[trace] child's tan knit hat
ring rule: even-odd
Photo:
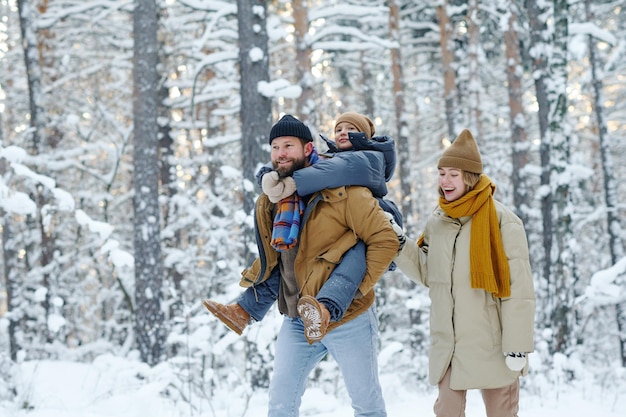
[[[339,123],[343,122],[347,122],[355,126],[359,132],[362,132],[366,134],[367,139],[371,139],[375,132],[375,128],[374,124],[371,119],[364,115],[354,112],[347,112],[340,115],[337,119],[335,123],[335,128]]]

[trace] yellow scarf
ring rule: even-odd
[[[472,216],[472,222],[470,240],[470,279],[472,288],[482,288],[500,298],[510,296],[510,274],[508,262],[504,249],[493,197],[496,187],[487,176],[483,174],[474,189],[455,201],[449,202],[440,196],[439,204],[446,214],[453,218]],[[423,235],[417,242],[420,247],[423,242]]]

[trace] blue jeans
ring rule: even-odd
[[[267,279],[261,283],[245,289],[240,295],[236,302],[256,321],[261,321],[269,310],[273,303],[277,300],[280,282],[280,268],[276,267]]]
[[[331,315],[331,321],[339,321],[352,302],[366,272],[365,256],[366,248],[364,242],[360,241],[344,254],[340,263],[335,268],[326,282],[322,287],[316,297],[318,301],[325,304]],[[237,302],[254,320],[261,321],[277,298],[280,281],[279,268],[276,267],[266,281],[246,289],[239,297]]]
[[[274,368],[270,384],[268,417],[297,417],[310,372],[329,352],[337,363],[343,376],[346,387],[350,396],[355,417],[386,417],[387,415],[378,376],[377,351],[378,323],[374,305],[357,317],[343,324],[329,332],[322,341],[309,345],[305,338],[301,319],[285,317],[279,333],[276,345]]]

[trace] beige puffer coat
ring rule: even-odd
[[[373,287],[387,269],[398,252],[399,242],[389,220],[369,189],[358,186],[330,188],[313,194],[305,212],[300,233],[300,243],[295,261],[295,272],[301,295],[316,296],[336,265],[340,263],[345,252],[361,240],[366,244],[366,274],[359,288],[362,297],[355,298],[341,321],[330,323],[330,330],[358,316],[374,303]],[[279,255],[271,245],[274,204],[270,202],[266,195],[262,194],[257,201],[255,213],[255,226],[260,257],[247,269],[242,272],[241,286],[248,287],[266,280],[278,263]]]
[[[511,281],[511,297],[499,299],[482,289],[472,289],[470,285],[469,266],[469,248],[472,217],[457,219],[449,218],[439,206],[428,220],[424,234],[425,238],[423,247],[419,248],[415,242],[408,241],[395,261],[401,270],[411,279],[428,287],[431,301],[430,325],[431,343],[429,357],[429,379],[431,384],[437,384],[451,365],[451,388],[457,390],[497,388],[509,385],[519,376],[527,373],[527,366],[520,372],[511,371],[505,364],[504,352],[533,352],[535,298],[532,274],[530,268],[527,240],[521,219],[496,200],[496,208],[505,251],[509,261]]]

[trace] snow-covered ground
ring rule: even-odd
[[[215,392],[211,401],[204,401],[203,409],[192,409],[187,402],[174,403],[160,395],[168,386],[174,376],[167,366],[158,366],[152,369],[139,362],[112,356],[101,356],[91,364],[46,361],[22,363],[15,376],[19,389],[19,396],[16,402],[0,405],[0,417],[222,417],[266,417],[267,392],[263,391],[253,393],[247,401],[243,399],[245,391]],[[538,387],[526,386],[521,392],[520,417],[626,417],[626,387],[609,386],[603,389],[592,384],[579,381],[559,387]],[[435,387],[420,391],[409,386],[390,375],[382,375],[389,417],[421,417],[432,416],[432,405],[436,395]],[[317,389],[311,388],[306,392],[301,409],[301,416],[332,417],[344,417],[353,415],[347,399],[326,394]],[[479,392],[469,391],[466,411],[468,417],[485,416]],[[141,374],[146,378],[136,378]]]

